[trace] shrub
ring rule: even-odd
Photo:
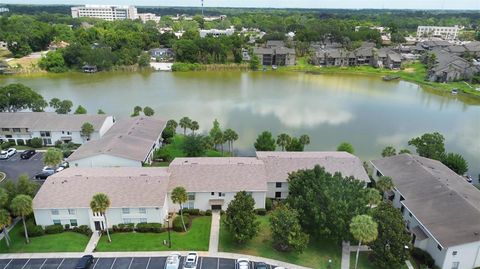
[[[263,208],[258,208],[260,209],[255,209],[255,213],[258,215],[263,216],[265,216],[267,212],[267,210]]]
[[[33,148],[41,148],[43,145],[43,140],[41,138],[35,137],[30,140],[30,146]]]
[[[196,71],[201,69],[201,66],[197,63],[192,63],[194,64],[188,63],[174,63],[172,66],[172,71],[175,72],[181,72],[192,71]]]
[[[211,216],[212,215],[212,211],[210,210],[206,210],[205,213],[206,216]]]
[[[434,266],[435,262],[435,261],[428,252],[418,248],[414,248],[412,251],[412,257],[422,264],[424,264],[431,268]]]
[[[55,234],[62,233],[64,230],[63,226],[59,224],[53,224],[55,225],[50,225],[45,227],[45,234]]]
[[[1,149],[7,149],[15,145],[16,144],[9,141],[7,142],[5,142],[1,144]]]
[[[161,233],[165,231],[165,228],[163,228],[161,223],[140,223],[136,225],[136,231],[142,233]]]
[[[112,228],[113,232],[133,232],[134,230],[135,225],[133,223],[129,223],[127,224],[123,224],[113,225]]]
[[[193,216],[197,216],[200,215],[200,210],[198,209],[190,209],[188,213]]]
[[[65,230],[70,230],[70,224],[65,224]]]
[[[182,223],[181,216],[176,216],[173,221],[172,224],[172,229],[175,231],[179,232],[183,232],[184,231]],[[187,229],[190,227],[191,223],[191,221],[189,217],[186,217],[184,214],[185,227],[186,225]]]
[[[90,237],[92,234],[93,233],[91,229],[86,225],[79,225],[81,226],[74,227],[72,231],[75,232],[82,234],[83,234]]]
[[[38,225],[36,225],[32,222],[28,222],[30,223],[27,223],[27,232],[29,237],[36,237],[41,236],[45,234],[45,232],[42,226]],[[23,232],[22,233],[23,235]]]
[[[206,212],[204,211],[199,211],[199,215],[201,216],[205,216],[206,214]]]
[[[19,139],[18,141],[17,139],[17,145],[22,146],[26,145],[25,144],[24,140],[23,139]]]
[[[271,198],[266,198],[265,203],[265,208],[267,211],[271,211],[273,207],[273,202]]]

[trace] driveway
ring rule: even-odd
[[[6,178],[11,180],[16,181],[21,174],[28,174],[30,178],[41,171],[44,165],[42,160],[43,154],[42,152],[38,152],[33,156],[30,159],[24,160],[20,158],[20,152],[17,152],[15,155],[8,159],[4,160],[0,160],[0,171],[5,172],[7,176]]]

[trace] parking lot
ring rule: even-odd
[[[94,259],[94,264],[90,267],[93,269],[163,269],[167,257],[137,257],[133,258],[123,257],[121,258],[102,258]],[[0,259],[0,269],[74,269],[78,259],[72,258],[57,258],[53,259]],[[235,261],[232,259],[217,258],[209,257],[200,257],[197,265],[197,269],[235,269]],[[252,261],[252,269],[254,268],[254,264]],[[268,269],[274,269],[270,265]],[[183,258],[182,256],[181,265],[183,262]]]
[[[4,160],[0,160],[0,171],[5,172],[7,176],[7,179],[17,180],[18,176],[22,174],[28,174],[30,178],[41,171],[43,167],[43,162],[42,158],[44,153],[38,152],[33,156],[29,159],[23,160],[20,156],[21,152],[17,152],[17,153],[8,159]]]

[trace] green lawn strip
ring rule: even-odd
[[[269,223],[268,216],[259,216],[258,219],[260,222],[260,232],[256,237],[244,245],[240,246],[233,241],[231,236],[222,221],[220,230],[219,251],[226,252],[239,253],[269,258],[313,268],[327,268],[330,258],[332,261],[332,268],[340,268],[340,264],[341,246],[327,240],[311,238],[308,246],[303,253],[286,253],[275,250],[272,246],[272,242]]]
[[[90,238],[82,234],[73,232],[65,232],[58,234],[53,234],[30,238],[30,243],[26,245],[23,233],[23,224],[19,221],[10,232],[11,244],[10,248],[7,248],[4,238],[0,241],[0,253],[24,253],[47,252],[83,252]]]
[[[368,258],[369,252],[360,252],[359,257],[358,265],[357,269],[380,269],[374,265],[374,264],[370,262]],[[350,267],[351,269],[355,268],[355,264],[356,252],[351,252],[350,263]],[[405,265],[400,268],[402,269],[408,269],[408,268],[405,263]],[[412,264],[416,269],[417,267],[416,265],[413,261]]]
[[[164,240],[168,240],[168,232],[158,233],[115,233],[111,235],[112,242],[108,244],[107,236],[103,235],[98,244],[96,250],[101,252],[118,251],[151,251],[172,250],[176,250],[180,251],[184,250],[207,251],[209,244],[211,221],[211,217],[198,217],[193,219],[192,226],[186,233],[171,232],[172,249],[170,249],[162,243]]]
[[[12,147],[15,148],[18,150],[27,150],[31,149],[38,150],[48,150],[48,149],[53,147],[49,147],[33,148],[28,146],[16,145]]]

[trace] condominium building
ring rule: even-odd
[[[84,6],[80,6],[72,7],[71,10],[72,17],[75,18],[85,17],[102,19],[109,21],[130,19],[133,20],[138,18],[137,9],[133,6],[104,5],[86,5]]]
[[[441,38],[445,40],[456,40],[460,29],[458,26],[449,27],[437,26],[418,26],[417,31],[417,38],[424,38],[437,37]]]
[[[146,23],[148,21],[153,21],[157,23],[160,22],[161,17],[156,15],[157,14],[149,13],[138,13],[137,15],[140,20],[144,23]]]

